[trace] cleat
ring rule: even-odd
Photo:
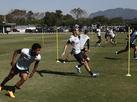
[[[2,86],[0,86],[0,93],[2,90]]]
[[[98,47],[102,46],[100,45],[102,44],[98,43]]]
[[[93,77],[94,77],[94,78],[100,75],[98,74],[100,73],[92,73],[94,74],[90,76]]]
[[[116,51],[115,53],[117,56],[118,52],[118,51]]]
[[[66,63],[66,61],[63,61],[63,63]]]
[[[77,64],[75,67],[75,68],[77,72],[78,73],[82,73],[80,67],[79,68]]]
[[[15,96],[13,92],[12,91],[8,91],[7,95],[12,98],[15,98]]]
[[[132,58],[135,60],[137,60],[137,57]]]

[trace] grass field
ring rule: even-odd
[[[41,53],[42,59],[39,65],[38,71],[42,73],[36,73],[33,78],[27,80],[25,84],[23,85],[21,90],[16,91],[15,95],[16,97],[14,100],[6,96],[7,91],[3,90],[0,94],[0,102],[136,102],[137,100],[137,61],[132,59],[131,62],[131,71],[132,77],[126,77],[127,71],[127,52],[120,55],[115,55],[115,51],[124,48],[126,43],[125,39],[127,34],[122,33],[117,35],[117,44],[118,45],[114,46],[104,41],[103,40],[102,47],[95,47],[96,38],[95,34],[90,34],[91,39],[90,52],[89,57],[90,55],[93,71],[100,73],[100,76],[96,78],[91,78],[85,70],[86,69],[82,68],[82,74],[74,74],[75,70],[74,67],[76,63],[73,57],[69,59],[73,61],[64,64],[62,63],[56,63],[56,36],[53,34],[44,34],[44,45],[43,43],[41,34],[34,35],[36,34],[7,35],[0,35],[0,83],[8,73],[10,69],[10,63],[12,54],[15,49],[22,48],[26,48],[30,47],[35,42],[39,42],[43,47]],[[61,54],[63,49],[64,44],[70,35],[64,34],[59,34],[59,54]],[[17,75],[14,79],[7,83],[8,87],[14,85],[19,78]],[[131,59],[133,54],[131,52]]]

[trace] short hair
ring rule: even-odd
[[[97,24],[97,28],[99,28],[101,25],[102,24]]]
[[[88,32],[88,30],[84,30],[84,33],[87,34]]]
[[[71,32],[77,31],[76,30],[76,28],[71,28]]]
[[[38,43],[34,43],[31,48],[33,50],[38,49],[36,48],[41,48],[41,45]]]
[[[135,30],[137,30],[137,24],[131,24],[131,27]]]

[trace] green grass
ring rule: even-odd
[[[98,78],[90,78],[83,66],[81,75],[72,74],[74,71],[74,67],[76,64],[76,62],[65,63],[65,64],[60,63],[56,63],[56,36],[53,34],[48,34],[44,35],[44,45],[43,45],[41,33],[36,35],[34,34],[28,35],[30,34],[22,35],[0,35],[0,70],[1,68],[0,75],[0,83],[8,73],[10,69],[10,63],[12,55],[15,49],[22,48],[26,48],[30,47],[35,42],[39,42],[43,47],[41,52],[42,58],[41,62],[40,62],[38,70],[42,72],[42,77],[40,74],[36,73],[33,78],[27,80],[25,84],[23,85],[21,90],[16,91],[15,95],[16,97],[14,100],[6,96],[7,91],[3,90],[0,94],[0,102],[136,102],[137,100],[137,67],[136,69],[137,64],[135,60],[131,60],[131,71],[132,77],[126,77],[127,71],[127,52],[119,55],[114,54],[116,50],[119,50],[125,47],[126,42],[124,39],[126,38],[126,34],[120,33],[122,34],[117,34],[117,46],[113,46],[110,44],[103,41],[102,44],[103,47],[94,47],[96,40],[97,40],[95,34],[90,35],[91,39],[90,57],[93,71],[101,73]],[[70,35],[64,34],[59,34],[59,54],[61,55],[64,45],[64,44]],[[18,75],[13,79],[6,85],[14,85],[19,78]],[[69,60],[75,60],[72,56]],[[133,54],[131,52],[131,59]]]

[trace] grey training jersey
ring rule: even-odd
[[[32,56],[31,53],[30,49],[26,48],[24,48],[21,50],[21,54],[16,63],[16,67],[20,70],[29,70],[29,68],[30,64],[34,62],[35,61],[40,61],[41,59],[41,55],[39,54],[36,56]]]

